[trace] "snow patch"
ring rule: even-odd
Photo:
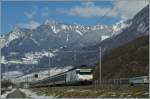
[[[67,25],[63,25],[60,27],[64,30],[67,30],[68,28],[68,26]]]
[[[15,88],[10,91],[6,91],[3,95],[2,93],[1,98],[6,98],[8,94],[9,94],[15,91],[16,89]]]
[[[30,38],[33,42],[39,46],[41,45],[35,40],[36,39],[31,38]]]
[[[50,57],[54,57],[58,54],[54,54],[60,50],[56,49],[52,52],[43,51],[41,52],[33,52],[25,53],[25,57],[24,57],[20,60],[8,60],[10,61],[5,60],[5,57],[3,57],[0,59],[0,63],[7,64],[38,64],[39,59],[40,59],[45,56]]]
[[[11,71],[3,73],[2,74],[3,79],[10,79],[11,80],[17,77],[24,75],[23,72],[17,71]]]
[[[1,56],[0,60],[0,64],[5,64],[6,63],[5,56]]]
[[[121,20],[121,21],[112,26],[113,30],[112,36],[113,35],[114,36],[119,34],[120,33],[125,29],[131,26],[132,22],[128,23],[126,22],[128,21]]]
[[[4,36],[0,36],[0,48],[2,48],[6,45],[6,41]]]
[[[8,46],[8,44],[12,41],[21,37],[25,36],[25,34],[17,27],[15,27],[14,31],[9,34],[6,39],[6,44],[4,45]]]
[[[78,34],[82,36],[83,35],[79,30],[75,30]]]
[[[139,24],[137,30],[137,31],[142,33],[146,32],[147,28],[144,22],[143,22]]]
[[[53,26],[51,26],[51,28],[56,35],[57,33],[55,25]]]
[[[53,96],[46,96],[42,95],[44,96],[40,95],[37,95],[36,92],[34,92],[28,89],[20,89],[21,91],[25,93],[27,97],[33,98],[37,98],[35,99],[40,98],[49,99],[53,99],[55,97]]]
[[[7,43],[8,43],[15,39],[19,38],[18,35],[20,33],[16,32],[12,32],[12,34],[11,32],[8,38]]]
[[[30,52],[25,54],[25,58],[22,59],[25,60],[37,60],[43,57],[44,56],[50,57],[54,57],[56,54],[53,53],[58,51],[56,50],[53,52],[49,52],[45,51],[39,52]]]
[[[67,38],[66,41],[69,41],[69,34],[67,34]]]
[[[101,41],[105,40],[105,39],[109,38],[109,36],[103,35],[101,37]]]

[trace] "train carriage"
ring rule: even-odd
[[[129,78],[129,83],[132,84],[148,84],[149,82],[149,76],[142,76],[138,77],[135,77]]]
[[[92,83],[93,78],[92,69],[84,66],[85,67],[76,67],[69,70],[65,72],[49,77],[42,80],[37,81],[30,83],[31,88],[32,87],[35,87],[40,86],[38,87],[43,86],[48,86],[52,85],[50,86],[59,85],[68,85],[72,84],[87,83]]]

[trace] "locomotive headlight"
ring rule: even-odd
[[[93,75],[82,75],[78,74],[78,80],[92,80],[93,79]]]

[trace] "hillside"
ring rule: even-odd
[[[113,78],[126,77],[139,76],[144,75],[148,75],[148,64],[149,60],[148,56],[149,52],[149,41],[148,36],[144,36],[139,38],[138,38],[135,40],[112,50],[110,52],[103,56],[102,61],[102,79]],[[98,62],[95,68],[95,78],[99,77],[98,76],[98,73],[99,67]]]
[[[101,47],[103,52],[102,54],[105,54],[105,52],[109,52],[109,50],[116,48],[138,38],[149,34],[149,12],[148,14],[149,10],[149,5],[148,5],[139,12],[131,19],[126,22],[131,25],[129,25],[129,26],[122,30],[122,32],[117,35],[115,35],[109,38],[104,40],[98,44],[97,44],[93,46],[89,46],[82,49],[85,49],[91,50],[95,49],[99,49],[97,48]]]

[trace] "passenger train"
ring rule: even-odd
[[[72,84],[70,85],[83,84],[88,84],[92,83],[93,77],[92,69],[90,68],[88,68],[84,66],[83,67],[79,66],[81,67],[76,67],[71,69],[67,71],[53,76],[37,81],[30,83],[30,87],[37,87],[48,86],[63,85],[68,85]]]
[[[138,76],[140,77],[135,77],[129,78],[129,84],[133,85],[134,84],[148,84],[149,82],[149,76]]]

